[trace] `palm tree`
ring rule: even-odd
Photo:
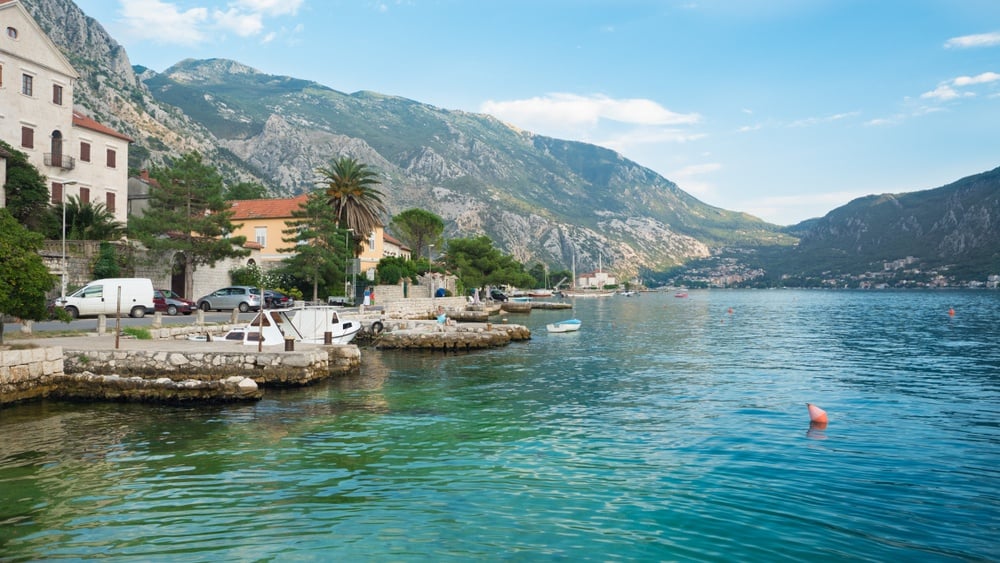
[[[115,220],[115,216],[103,203],[95,202],[82,203],[77,196],[69,196],[65,210],[67,237],[76,240],[115,240],[125,232],[125,226]],[[55,207],[57,213],[62,214],[61,204]]]
[[[321,177],[316,183],[324,188],[328,199],[328,204],[333,208],[337,223],[341,228],[353,230],[355,238],[355,255],[357,250],[357,241],[363,240],[378,227],[382,224],[381,215],[388,213],[381,194],[374,186],[380,183],[377,172],[353,158],[344,156],[333,162],[331,167],[316,169]]]

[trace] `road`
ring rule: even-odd
[[[35,322],[33,326],[33,332],[38,333],[54,331],[70,331],[93,332],[97,331],[98,321],[97,317],[75,319],[69,323],[56,320],[40,322]],[[163,326],[178,325],[191,325],[197,323],[198,313],[196,312],[190,315],[182,315],[170,316],[163,314],[161,320]],[[148,327],[152,325],[154,318],[153,314],[140,318],[121,317],[121,327]],[[204,323],[226,323],[232,319],[232,313],[228,311],[222,312],[204,312]],[[4,323],[4,334],[8,336],[22,332],[22,323]],[[250,312],[246,313],[237,313],[239,322],[245,323],[250,321],[256,313]],[[107,322],[107,328],[113,331],[116,321],[113,317],[108,317]]]

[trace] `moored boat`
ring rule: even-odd
[[[553,333],[574,332],[579,330],[582,325],[581,321],[577,319],[567,319],[569,320],[560,321],[553,323],[546,324],[547,332]]]
[[[349,344],[361,329],[362,323],[355,319],[341,319],[338,308],[327,306],[320,306],[278,311],[272,310],[259,313],[246,325],[232,329],[225,335],[224,340],[231,342],[241,342],[246,345],[257,345],[263,339],[262,345],[272,345],[283,344],[287,338],[298,342],[316,344],[324,344],[329,332],[332,344]]]

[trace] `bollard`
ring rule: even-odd
[[[197,311],[196,316],[196,324],[199,325],[204,325],[205,323],[205,313],[200,307]]]
[[[22,324],[21,331],[24,334],[32,334],[34,321],[30,320],[22,320]]]
[[[105,314],[99,314],[98,316],[97,333],[101,335],[105,334],[107,330],[107,318]]]
[[[284,350],[287,352],[291,352],[294,351],[294,342],[295,342],[294,338],[290,338],[286,337],[284,342],[285,342]]]
[[[332,343],[333,337],[332,332],[328,331],[324,333],[324,345],[332,345]]]
[[[238,321],[239,310],[235,307],[232,311],[231,316],[231,324],[235,325]]]
[[[153,316],[152,324],[152,328],[157,329],[162,327],[162,312],[156,311]]]

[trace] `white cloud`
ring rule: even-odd
[[[673,125],[697,123],[701,117],[697,114],[681,114],[670,111],[653,101],[644,99],[628,99],[618,100],[602,95],[583,96],[564,93],[554,93],[546,96],[521,100],[503,101],[488,100],[481,105],[481,111],[518,125],[524,127],[526,123],[549,123],[554,125],[577,126],[582,125],[593,126],[604,120],[636,125]]]
[[[265,17],[295,15],[304,0],[235,0],[228,3],[225,10],[218,9],[210,11],[207,7],[197,7],[183,10],[178,7],[178,3],[159,0],[120,0],[121,18],[128,34],[136,38],[145,39],[165,44],[194,45],[218,38],[218,31],[229,32],[241,37],[260,35],[266,28]],[[270,42],[275,36],[270,33],[263,37],[263,42]]]
[[[261,13],[247,13],[231,8],[225,12],[216,10],[213,14],[216,26],[222,29],[230,31],[242,37],[247,37],[259,34],[264,28]]]
[[[287,15],[295,15],[302,4],[303,0],[238,0],[231,5],[245,10],[251,12],[274,16]]]
[[[989,33],[963,36],[948,39],[944,45],[947,48],[960,48],[987,47],[1000,45],[1000,32],[993,32]]]
[[[856,112],[846,112],[823,117],[813,117],[796,120],[789,124],[789,127],[803,127],[832,122],[860,115],[860,112],[854,111]]]
[[[956,86],[964,86],[987,83],[1000,80],[1000,74],[992,72],[985,72],[973,77],[965,76],[958,77],[953,80],[953,84]]]
[[[189,45],[200,43],[208,38],[200,27],[208,20],[208,10],[204,8],[193,8],[183,11],[179,10],[176,4],[153,0],[121,0],[121,15],[128,34],[151,39],[156,42]],[[170,30],[163,34],[162,30]]]
[[[945,101],[957,98],[963,96],[949,85],[942,84],[933,90],[924,93],[919,96],[923,99],[935,99]]]

